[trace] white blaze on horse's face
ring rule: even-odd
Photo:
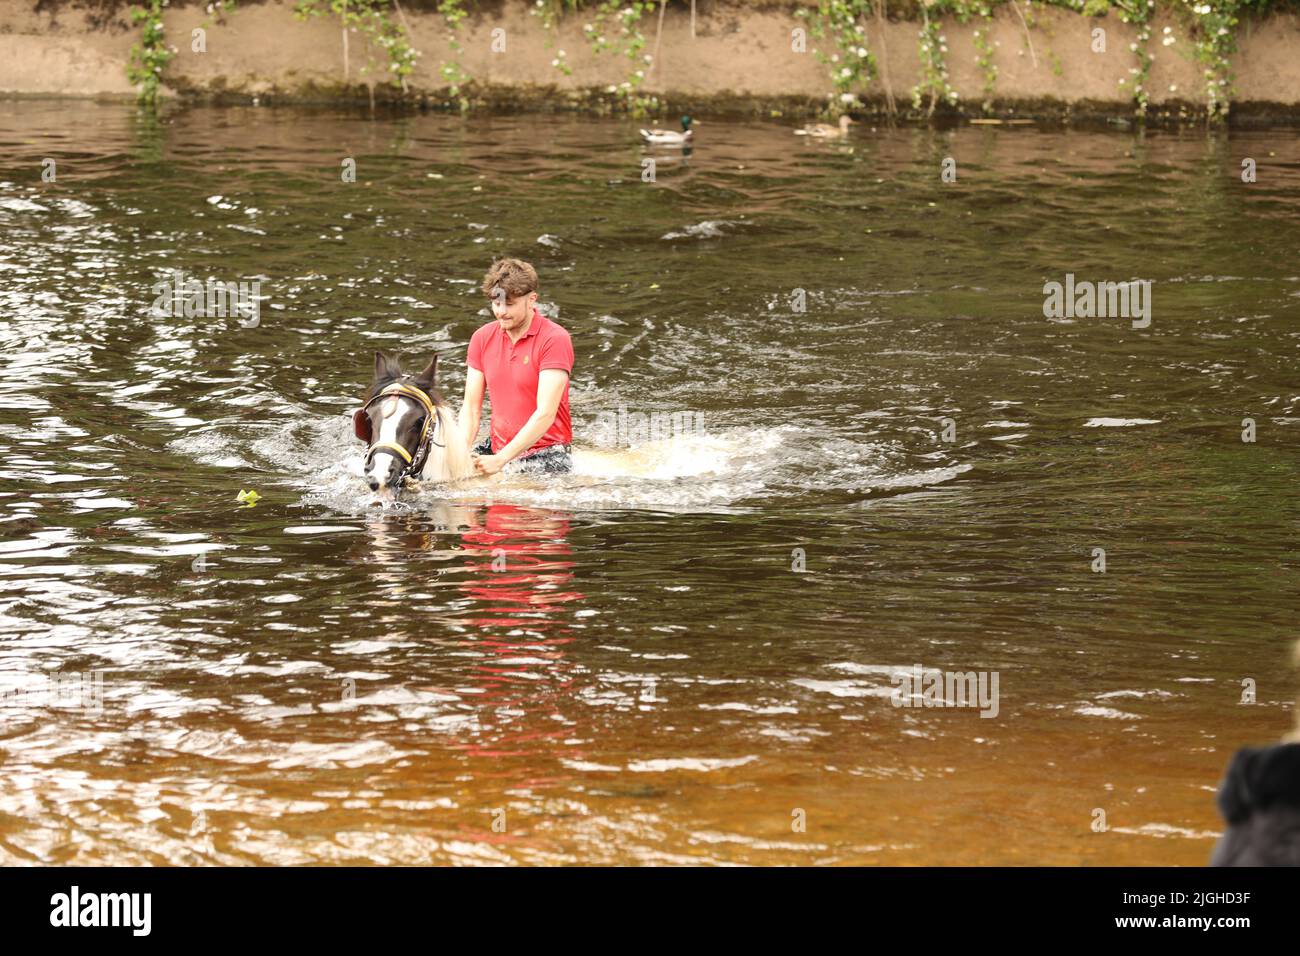
[[[385,443],[398,444],[399,437],[410,420],[419,414],[413,402],[403,401],[396,396],[389,396],[380,406],[379,434],[374,438],[374,443]],[[391,477],[399,473],[406,463],[396,453],[386,449],[379,449],[372,454],[370,468],[365,477],[372,490],[389,489]]]

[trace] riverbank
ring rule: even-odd
[[[241,0],[232,11],[209,13],[204,4],[171,5],[161,10],[159,43],[143,44],[145,72],[161,58],[159,96],[187,101],[254,101],[265,104],[396,100],[423,106],[506,110],[678,112],[803,116],[831,110],[911,116],[1022,117],[1044,119],[1133,118],[1142,111],[1133,90],[1141,86],[1148,121],[1194,121],[1231,98],[1233,122],[1298,122],[1300,114],[1300,16],[1283,14],[1234,26],[1236,52],[1206,66],[1206,24],[1162,6],[1143,24],[1122,22],[1114,9],[1099,18],[1044,5],[1002,4],[964,22],[859,16],[860,34],[846,42],[817,31],[835,26],[801,5],[779,2],[680,2],[601,20],[596,8],[562,13],[517,0],[473,6],[452,26],[460,8],[408,0],[386,20],[361,22],[346,31],[333,13],[301,19],[288,0]],[[133,50],[151,26],[132,23],[125,2],[26,3],[0,13],[0,96],[132,98],[142,86],[127,78]],[[387,82],[402,73],[400,87]]]

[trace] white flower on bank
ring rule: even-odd
[[[853,104],[856,100],[855,94],[851,93],[843,93],[840,97],[840,101],[845,104]]]
[[[1168,46],[1176,42],[1175,38],[1171,36],[1163,38],[1162,43],[1164,46]]]
[[[1169,87],[1169,91],[1172,92],[1176,92],[1177,90],[1177,85],[1172,83]]]

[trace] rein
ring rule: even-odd
[[[378,450],[383,449],[397,453],[406,463],[403,474],[417,475],[422,471],[431,443],[441,448],[446,446],[432,441],[432,435],[436,431],[437,417],[433,401],[427,393],[417,387],[395,381],[384,388],[353,414],[354,434],[369,445],[367,456],[368,460]],[[382,442],[370,444],[372,435],[368,415],[369,406],[388,396],[405,397],[417,401],[426,413],[414,453],[396,442]]]

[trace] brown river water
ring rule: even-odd
[[[693,153],[641,150],[634,121],[532,116],[371,116],[343,111],[193,108],[152,121],[121,104],[3,102],[0,118],[0,864],[74,864],[1204,864],[1220,831],[1214,787],[1235,748],[1277,741],[1293,724],[1300,418],[1300,136],[1293,132],[854,129],[842,144],[796,138],[787,124],[703,120]],[[576,470],[571,476],[423,489],[380,507],[363,483],[349,419],[380,347],[419,364],[438,353],[443,390],[459,405],[468,336],[489,317],[476,287],[493,256],[535,263],[544,308],[573,334]],[[1121,318],[1046,318],[1043,286],[1070,273],[1081,281],[1151,280],[1149,327]],[[261,285],[257,326],[229,316],[152,314],[152,286],[170,272]],[[995,706],[923,706],[945,697],[896,697],[913,666],[997,678]],[[1241,182],[1242,158],[1256,160],[1258,182]]]

